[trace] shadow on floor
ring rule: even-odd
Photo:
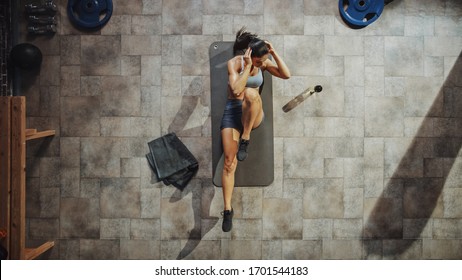
[[[206,217],[212,222],[203,228],[202,221],[202,211],[208,214],[210,211],[211,203],[216,190],[212,187],[212,182],[205,181],[201,184],[203,189],[205,184],[211,186],[211,191],[206,191],[192,189],[191,183],[182,190],[177,189],[170,199],[170,203],[175,203],[192,192],[192,199],[194,222],[194,226],[189,233],[188,241],[179,253],[176,259],[183,259],[191,254],[201,241],[201,237],[211,230],[220,219],[216,217]],[[205,124],[196,127],[186,128],[188,121],[193,114],[199,102],[204,107],[210,106],[207,102],[210,98],[203,96],[206,94],[201,85],[201,77],[196,77],[191,82],[188,88],[183,93],[181,104],[179,109],[168,129],[168,133],[172,132],[176,133],[179,137],[183,136],[201,134]],[[198,96],[198,92],[203,92]]]
[[[406,153],[402,158],[397,168],[387,184],[364,225],[363,233],[366,258],[373,256],[396,256],[405,252],[421,234],[438,205],[443,188],[446,183],[449,173],[460,150],[462,145],[462,54],[460,54],[419,128]],[[367,240],[392,240],[399,239],[403,240],[399,245],[392,248],[385,248]],[[403,225],[406,219],[413,220],[411,234],[405,234],[407,225]]]

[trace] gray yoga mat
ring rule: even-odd
[[[268,186],[274,181],[274,148],[273,125],[272,75],[265,71],[264,74],[264,83],[261,95],[265,117],[263,123],[251,133],[251,142],[248,148],[249,156],[244,162],[238,162],[235,178],[235,186]],[[211,79],[211,106],[212,128],[212,150],[213,180],[214,186],[222,187],[221,179],[223,164],[223,151],[221,139],[220,125],[227,98],[228,76],[227,65],[227,61],[233,57],[232,47],[234,42],[214,42],[209,48]]]

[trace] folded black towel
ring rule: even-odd
[[[198,162],[192,154],[176,135],[175,133],[169,133],[148,143],[150,151],[146,156],[153,171],[157,174],[158,178],[168,185],[172,184],[181,189],[185,187],[197,172],[199,167]]]

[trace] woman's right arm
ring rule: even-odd
[[[241,75],[237,72],[240,67],[236,67],[235,60],[228,61],[228,66],[229,84],[231,89],[234,96],[239,96],[245,89],[248,77],[249,77],[252,64],[250,56],[252,50],[249,48],[244,55],[244,68]]]

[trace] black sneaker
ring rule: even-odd
[[[229,232],[232,228],[232,220],[234,212],[233,209],[231,210],[226,210],[222,212],[223,220],[222,226],[222,230],[225,232]]]
[[[243,161],[247,158],[248,154],[247,152],[247,148],[250,142],[251,141],[247,140],[241,139],[239,146],[239,149],[237,154],[237,158],[239,161]]]

